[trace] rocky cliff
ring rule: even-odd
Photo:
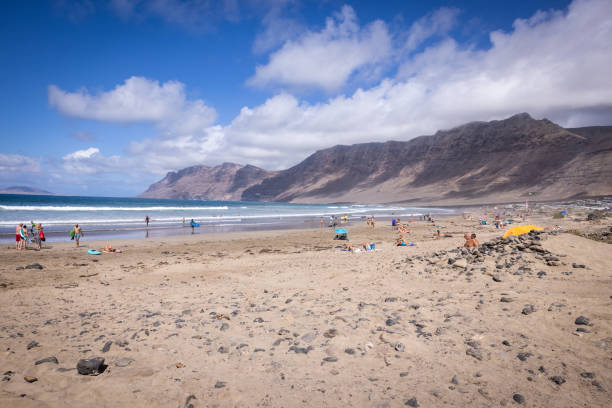
[[[432,136],[423,136],[404,142],[368,143],[349,146],[337,146],[316,152],[301,163],[243,191],[243,200],[307,202],[369,202],[460,203],[519,201],[530,198],[541,200],[558,199],[576,196],[612,194],[612,127],[565,129],[546,119],[536,120],[524,113],[499,121],[470,123],[450,130],[440,131]]]
[[[225,163],[215,167],[201,165],[189,167],[176,172],[169,172],[165,178],[153,184],[143,193],[138,197],[149,198],[167,198],[193,200],[222,200],[233,201],[240,200],[243,192],[247,188],[259,183],[264,179],[276,174],[251,165],[246,166],[230,163]]]
[[[254,167],[226,163],[216,167],[196,166],[170,173],[140,196],[167,198],[326,203],[333,202],[455,204],[465,204],[521,201],[526,199],[549,200],[612,194],[612,126],[565,129],[546,119],[536,120],[524,112],[504,120],[472,123],[409,140],[359,144],[348,146],[339,145],[316,152],[294,167],[278,172],[270,172]]]

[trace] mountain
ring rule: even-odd
[[[3,189],[0,189],[0,194],[17,194],[38,195],[55,195],[53,193],[43,190],[36,188],[25,186],[10,186],[12,187],[7,187]]]
[[[297,165],[245,190],[241,198],[246,201],[326,202],[464,204],[522,201],[526,199],[549,200],[573,197],[612,194],[612,127],[598,127],[565,129],[546,119],[536,120],[524,113],[499,121],[469,123],[450,130],[438,131],[434,136],[423,136],[404,142],[369,143],[346,146],[340,145],[316,152]]]
[[[193,200],[225,200],[229,201],[241,199],[242,193],[245,189],[259,183],[264,179],[276,174],[251,165],[242,165],[231,163],[224,163],[215,167],[201,165],[189,167],[176,172],[169,172],[165,178],[153,184],[143,193],[138,197],[149,198],[167,198]]]
[[[168,174],[166,178],[154,184],[141,197],[228,199],[248,201],[273,201],[315,203],[348,202],[367,203],[462,204],[513,202],[525,200],[551,200],[612,194],[612,126],[604,126],[566,129],[546,119],[536,120],[525,112],[503,120],[487,122],[473,122],[429,136],[421,136],[410,140],[336,146],[316,152],[297,165],[279,172],[270,172],[254,167],[226,163],[216,167],[196,166]]]

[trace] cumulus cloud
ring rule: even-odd
[[[0,153],[0,175],[4,178],[9,178],[13,176],[21,177],[25,173],[38,173],[42,172],[42,167],[40,163],[41,159],[39,158],[32,157],[15,154],[4,154]]]
[[[460,11],[456,8],[442,7],[424,16],[413,23],[405,36],[405,41],[402,47],[404,52],[410,52],[414,50],[424,42],[430,38],[436,36],[445,36],[455,25]]]
[[[355,12],[350,6],[344,6],[340,12],[327,19],[325,27],[320,31],[315,32],[309,31],[293,41],[288,41],[277,51],[271,55],[268,64],[257,66],[255,75],[246,82],[251,85],[258,86],[278,84],[296,87],[317,87],[330,92],[339,89],[357,70],[380,62],[391,54],[391,38],[385,23],[378,20],[362,28],[359,26]]]

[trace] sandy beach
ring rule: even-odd
[[[88,405],[104,407],[323,407],[424,407],[453,406],[608,407],[612,400],[612,246],[570,233],[543,233],[508,242],[494,241],[503,231],[455,216],[438,221],[452,237],[434,241],[426,221],[412,221],[407,239],[417,244],[413,247],[394,247],[397,234],[382,220],[374,230],[363,224],[349,226],[351,243],[376,242],[375,252],[346,253],[329,229],[249,232],[112,241],[123,253],[88,256],[87,248],[102,249],[105,242],[83,241],[79,250],[70,242],[49,244],[50,248],[18,252],[10,245],[0,247],[0,369],[0,407],[74,407]],[[529,220],[539,226],[558,224],[563,230],[596,231],[609,229],[609,221],[553,220],[548,213]],[[107,366],[99,375],[80,375],[76,369],[79,359],[103,357]],[[475,232],[483,246],[477,253],[459,250],[465,232]]]

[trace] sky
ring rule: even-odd
[[[35,2],[1,2],[0,47],[3,61],[0,70],[0,188],[19,184],[71,195],[134,196],[171,171],[198,164],[213,166],[226,162],[255,165],[272,171],[296,165],[315,151],[336,145],[393,140],[406,140],[470,122],[500,119],[525,111],[537,119],[546,118],[566,127],[612,124],[612,0],[451,1],[423,1],[177,0],[43,0]]]

